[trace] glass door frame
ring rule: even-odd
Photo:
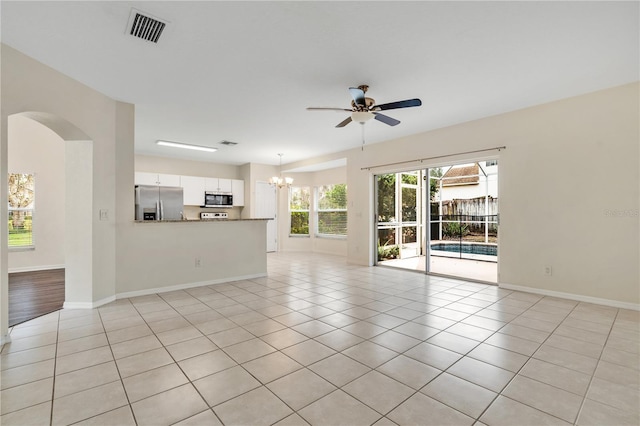
[[[499,161],[499,155],[494,155],[434,163],[427,166],[396,169],[372,174],[374,195],[373,200],[373,207],[374,211],[373,218],[373,235],[372,250],[374,254],[373,261],[374,266],[383,266],[378,259],[379,219],[378,209],[379,203],[379,195],[378,176],[383,175],[408,173],[422,170],[423,181],[420,189],[422,202],[421,212],[417,212],[417,224],[422,223],[422,230],[419,234],[421,252],[425,259],[424,269],[413,269],[428,275],[441,276],[451,278],[475,281],[473,278],[444,274],[431,271],[431,264],[430,260],[431,252],[431,209],[430,188],[431,170],[444,167],[473,163],[483,163],[487,161]],[[396,214],[402,214],[401,201],[396,198]],[[396,178],[396,195],[401,186]],[[496,266],[499,278],[499,257],[497,256]],[[394,229],[403,228],[401,220]],[[487,281],[475,280],[481,282],[495,285],[496,283]],[[499,172],[495,187],[499,188]],[[499,229],[499,207],[498,210],[498,219],[496,225]],[[399,241],[396,235],[396,244],[403,244]],[[499,246],[499,230],[498,232],[498,248]],[[481,169],[480,173],[485,172]]]
[[[382,229],[389,229],[394,231],[394,246],[398,246],[398,257],[402,259],[402,253],[404,241],[404,228],[415,228],[416,240],[416,255],[407,257],[419,257],[425,255],[425,244],[428,233],[425,229],[426,195],[428,194],[425,176],[427,172],[427,168],[421,167],[372,174],[374,195],[373,200],[374,217],[373,224],[374,231],[373,236],[374,265],[379,265],[380,262],[378,254],[379,231]],[[381,222],[379,222],[379,185],[378,181],[379,177],[385,175],[395,175],[394,190],[394,207],[393,222],[384,222],[383,228],[380,228]],[[403,201],[403,189],[415,189],[416,196],[415,197],[415,220],[411,221],[404,221]],[[415,183],[404,182],[402,177],[403,175],[416,176]]]

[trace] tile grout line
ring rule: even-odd
[[[55,348],[54,355],[54,361],[53,376],[51,396],[51,406],[49,419],[50,423],[48,424],[53,425],[53,416],[55,397],[56,372],[57,368],[57,357],[59,338],[60,317],[60,313],[58,313],[57,327]]]
[[[359,363],[361,362],[356,359],[342,353],[346,350],[361,343],[368,342],[390,350],[396,353],[393,357],[380,364],[383,365],[399,357],[415,346],[419,345],[459,324],[463,324],[488,330],[492,332],[492,334],[483,340],[479,341],[474,347],[462,355],[460,359],[442,371],[428,382],[417,390],[413,388],[408,387],[414,391],[409,397],[403,400],[392,408],[387,414],[391,412],[425,388],[430,383],[434,381],[455,364],[462,359],[467,358],[472,358],[469,354],[480,345],[486,342],[486,340],[497,333],[517,318],[523,318],[523,315],[546,298],[542,297],[533,304],[509,321],[505,322],[503,326],[497,330],[485,329],[484,327],[471,324],[464,323],[465,320],[476,315],[483,310],[495,305],[498,301],[504,299],[515,292],[511,292],[501,297],[489,305],[484,307],[473,305],[468,305],[477,308],[481,308],[474,313],[470,314],[463,311],[458,311],[466,314],[466,316],[453,322],[453,323],[442,329],[436,329],[439,331],[432,336],[430,336],[426,339],[417,339],[419,342],[412,346],[406,349],[402,352],[398,352],[392,348],[371,340],[382,334],[386,333],[389,331],[394,331],[408,337],[413,338],[415,337],[395,330],[397,328],[409,323],[414,323],[413,321],[426,315],[432,315],[437,316],[437,314],[432,314],[433,311],[425,312],[410,308],[405,308],[408,309],[415,310],[421,313],[421,315],[411,319],[407,319],[403,317],[396,317],[395,315],[387,313],[388,311],[399,308],[404,308],[408,305],[416,302],[425,304],[424,300],[430,297],[436,297],[423,294],[410,292],[415,291],[420,287],[420,283],[412,283],[403,285],[399,282],[382,288],[386,291],[375,291],[375,283],[374,283],[363,275],[355,280],[354,286],[350,286],[352,290],[348,295],[339,299],[335,299],[335,301],[350,304],[354,307],[361,307],[374,310],[376,313],[374,316],[363,319],[357,318],[358,322],[366,322],[370,324],[377,325],[375,322],[368,322],[374,317],[382,315],[389,315],[403,321],[402,323],[389,328],[388,324],[381,327],[385,330],[383,332],[365,339],[363,341],[347,347],[340,351],[336,350],[320,341],[315,339],[336,330],[340,330],[350,334],[353,334],[343,329],[349,325],[339,327],[329,323],[326,323],[321,319],[327,316],[336,314],[349,315],[342,313],[351,308],[348,308],[336,311],[332,309],[333,313],[317,317],[312,317],[306,322],[317,321],[330,325],[333,329],[331,331],[312,337],[305,335],[306,341],[313,341],[317,343],[328,347],[337,354],[341,354]],[[512,399],[503,395],[503,392],[516,377],[520,376],[520,372],[531,360],[535,354],[546,341],[553,336],[555,331],[564,323],[571,314],[573,312],[580,307],[580,303],[576,303],[573,307],[558,323],[551,332],[547,332],[548,334],[544,340],[538,344],[538,348],[532,354],[527,356],[526,362],[519,368],[517,372],[511,372],[515,374],[496,395],[490,403],[485,408],[478,418],[479,419],[492,405],[499,396]],[[292,313],[300,313],[306,309],[310,309],[314,306],[324,307],[324,304],[333,302],[334,301],[316,301],[318,297],[321,297],[330,292],[322,292],[318,293],[309,289],[309,286],[298,287],[299,283],[293,284],[280,281],[284,283],[287,288],[296,287],[301,290],[297,290],[286,292],[281,292],[283,296],[286,295],[288,296],[299,291],[307,291],[315,294],[312,295],[308,295],[303,298],[292,296],[297,300],[304,301],[311,304],[312,306],[303,308],[293,309]],[[326,359],[335,354],[331,354],[309,365],[302,365],[302,368],[286,374],[271,381],[266,383],[263,383],[247,370],[243,363],[241,364],[236,362],[238,366],[242,367],[245,372],[256,379],[260,383],[260,387],[265,387],[279,400],[292,410],[292,412],[298,415],[299,410],[295,410],[287,404],[270,390],[267,385],[286,376],[302,370],[307,370],[314,374],[318,374],[309,368],[312,365]],[[407,300],[407,303],[400,305],[394,305],[393,308],[385,310],[377,310],[380,308],[370,308],[365,306],[367,305],[379,301],[384,304],[383,300],[392,297],[398,297]],[[344,392],[343,388],[349,384],[372,371],[375,371],[383,375],[404,385],[404,383],[397,380],[390,376],[388,376],[384,373],[376,369],[380,367],[371,368],[367,364],[368,372],[351,380],[351,381],[341,386],[337,386],[332,392],[306,404],[302,409],[329,395],[337,390],[341,390]],[[207,335],[200,331],[197,326],[188,319],[174,306],[166,299],[160,294],[156,294],[167,306],[176,311],[180,318],[184,319],[187,323],[196,328],[200,332],[201,336],[206,338],[210,341],[209,335]],[[479,289],[466,296],[461,296],[456,300],[447,300],[448,303],[442,306],[438,306],[435,310],[443,308],[456,310],[455,307],[451,308],[448,306],[458,303],[466,304],[464,300],[484,291],[484,289]],[[261,321],[261,320],[242,325],[232,320],[238,328],[247,331],[254,336],[254,338],[264,342],[262,338],[263,336],[285,330],[298,332],[291,327],[284,324],[285,328],[259,336],[251,332],[244,327]],[[244,296],[242,294],[230,296],[223,295],[225,293],[219,293],[232,300],[237,304],[245,307],[250,310],[246,313],[257,312],[258,307],[251,307],[244,304],[246,303],[250,303],[255,300],[245,300],[241,302],[235,299],[234,297],[240,298]],[[597,362],[600,363],[607,342],[608,342],[615,324],[615,321],[621,311],[616,309],[616,315],[610,328],[606,339],[601,349]],[[200,393],[191,380],[184,372],[172,354],[168,352],[174,364],[178,364],[179,369],[186,377],[188,382],[195,388],[199,395],[205,402],[209,410],[212,409]],[[56,337],[56,354],[54,358],[54,387],[53,392],[55,392],[55,373],[57,358],[59,338],[59,325],[61,321],[61,318],[59,314],[57,321],[58,325],[58,329]],[[591,387],[593,380],[595,377],[595,371],[590,376],[590,380],[586,392],[582,398],[582,400],[576,419],[579,417],[585,402],[588,391]],[[370,299],[370,301],[366,303],[358,302],[355,304],[343,301],[348,298],[359,298]],[[130,304],[144,322],[147,327],[149,327],[149,323],[147,321],[135,305],[129,301]],[[276,350],[269,354],[263,355],[248,362],[265,357],[273,353],[279,353],[289,358],[288,355],[281,351],[284,349],[273,348]],[[293,279],[293,281],[298,281],[305,283],[312,283],[314,279],[310,277],[302,279],[298,278]],[[467,284],[459,284],[448,289],[438,291],[434,294],[446,293],[452,289],[466,285]],[[256,283],[264,288],[264,291],[283,288],[284,287],[277,287],[273,288],[266,284]],[[105,328],[105,334],[112,356],[115,362],[115,357]],[[516,400],[513,400],[519,403],[529,407],[535,410],[543,412],[557,418],[559,418],[529,405]],[[347,285],[345,284],[351,282],[349,278],[346,278],[339,282],[337,280],[335,284]],[[52,422],[53,414],[53,400],[55,396],[52,392],[52,408],[50,414],[50,422]],[[245,290],[245,287],[240,287],[233,285],[239,290],[248,291],[248,293],[255,294],[256,292]],[[122,386],[124,387],[122,376],[116,362],[116,365]],[[203,303],[197,296],[191,295],[187,290],[186,294],[202,303]],[[555,388],[560,389],[553,385],[542,382],[536,379],[530,379],[537,382],[542,383]],[[468,415],[444,403],[443,404],[458,412],[466,416]],[[125,393],[131,412],[131,403],[125,388]],[[215,350],[221,350],[226,354],[223,347],[218,347],[214,342]],[[386,419],[386,414],[382,414],[374,408],[370,407],[377,413],[383,416],[381,417]],[[273,317],[270,315],[265,315],[266,320],[274,321]],[[280,306],[287,307],[287,304],[282,304],[277,302],[273,302],[275,305]],[[464,338],[470,338],[465,335],[453,333],[454,335]],[[99,313],[103,328],[104,330],[104,320],[99,310]],[[228,401],[252,391],[251,390],[229,399]],[[351,396],[356,400],[368,407],[369,406],[352,395]],[[333,288],[323,284],[319,287],[330,289],[334,289]],[[159,340],[155,331],[151,329],[152,335]],[[208,305],[207,306],[213,311],[219,313],[216,309]],[[167,346],[160,340],[162,347],[166,350]],[[497,347],[508,352],[514,352],[508,349]],[[334,290],[344,292],[345,288],[336,289]],[[176,342],[175,344],[187,342],[190,340]],[[123,341],[118,343],[121,343],[136,339],[136,338]],[[487,318],[494,321],[503,322],[492,318]],[[227,315],[222,315],[222,318],[228,319]],[[426,327],[430,327],[424,324],[415,323]],[[386,277],[380,277],[380,281],[386,279]],[[437,346],[447,350],[451,350],[444,347],[436,345]],[[294,346],[300,343],[296,343],[286,347]],[[348,270],[344,269],[345,272],[348,276]],[[373,274],[366,274],[369,276],[376,276]],[[283,418],[288,418],[291,414],[289,414]],[[326,280],[326,278],[318,278],[321,280]],[[261,300],[268,300],[271,298],[265,298]],[[494,365],[492,367],[502,368]],[[290,279],[286,281],[292,282],[292,280]],[[424,284],[424,286],[428,286],[430,284]],[[481,360],[476,360],[480,362],[485,362]],[[438,316],[438,318],[447,318]],[[579,320],[583,322],[588,320]],[[226,400],[219,404],[227,402]],[[533,331],[538,329],[532,328]],[[405,299],[405,297],[413,297],[409,298]],[[513,353],[519,354],[517,351]],[[320,376],[324,381],[324,377]],[[584,340],[578,339],[582,342]],[[589,343],[589,341],[585,341],[584,342]],[[354,335],[360,338],[360,336]],[[225,371],[227,369],[219,371]],[[466,379],[460,379],[466,381]],[[493,364],[487,363],[489,365]],[[553,365],[557,364],[551,363]],[[216,415],[214,410],[214,415]]]
[[[522,365],[514,375],[498,394],[494,400],[501,396],[507,398],[536,410],[552,416],[564,421],[565,420],[555,415],[539,409],[523,402],[515,400],[506,395],[502,395],[504,391],[519,374],[525,366],[529,363],[531,359],[536,359],[534,356],[542,346],[553,334],[560,326],[581,303],[576,303],[573,307],[543,341],[539,345],[535,352],[530,355],[528,360]],[[517,318],[521,317],[526,312],[539,303],[547,297],[543,295],[539,300],[526,310],[516,317]],[[530,379],[561,390],[565,390],[550,384],[538,381],[537,379]],[[491,404],[485,408],[485,409],[479,418],[488,410]],[[586,397],[586,393],[582,398],[583,402]],[[577,420],[578,411],[573,423]],[[521,377],[527,377],[526,375]]]
[[[98,315],[100,319],[102,327],[103,327],[107,341],[108,346],[112,356],[114,365],[118,374],[119,379],[127,401],[129,410],[137,426],[138,423],[132,408],[130,399],[121,374],[120,369],[116,361],[116,359],[107,331],[102,314],[102,313],[98,307]],[[96,417],[105,413],[104,412],[88,418]],[[122,407],[118,407],[113,410],[117,409]],[[82,421],[87,419],[83,419]]]
[[[584,406],[586,400],[592,385],[596,373],[601,360],[602,354],[610,337],[617,318],[621,310],[616,309],[616,314],[612,322],[608,333],[597,360],[597,363],[593,373],[591,376],[586,390],[580,406],[575,418],[574,423],[575,424],[579,418],[583,410]],[[609,404],[603,404],[609,406]],[[618,407],[612,407],[617,408]]]

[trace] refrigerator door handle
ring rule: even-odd
[[[160,212],[159,201],[156,201],[156,220],[160,220]]]
[[[163,202],[164,201],[160,200],[160,220],[164,220],[164,207]]]

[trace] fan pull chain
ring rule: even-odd
[[[365,139],[365,135],[364,122],[359,123],[361,124],[362,132],[361,130],[362,138],[362,145],[361,150],[364,151]]]

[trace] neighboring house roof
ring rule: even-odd
[[[442,181],[443,187],[463,185],[474,185],[479,183],[479,167],[477,163],[474,164],[469,166],[452,167],[442,176],[443,182]]]

